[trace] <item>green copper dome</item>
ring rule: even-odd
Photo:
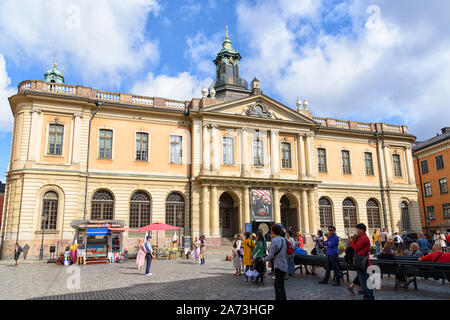
[[[48,82],[59,83],[64,83],[64,74],[60,72],[57,68],[57,64],[56,59],[55,57],[55,61],[52,69],[48,70],[47,71],[44,75],[44,81]]]

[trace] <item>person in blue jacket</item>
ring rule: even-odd
[[[338,259],[338,250],[339,238],[336,234],[336,229],[333,225],[328,228],[328,239],[323,243],[326,248],[327,260],[326,271],[325,276],[323,280],[319,281],[320,284],[327,284],[329,279],[331,268],[334,272],[334,276],[335,282],[334,280],[333,286],[340,286],[340,273]]]

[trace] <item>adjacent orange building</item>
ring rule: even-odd
[[[450,232],[450,196],[448,184],[448,179],[450,179],[450,127],[442,128],[442,133],[432,138],[422,142],[417,142],[413,147],[414,166],[417,185],[419,190],[419,200],[421,215],[422,226],[425,232],[433,233],[437,230],[444,232]]]

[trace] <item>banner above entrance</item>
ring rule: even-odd
[[[270,222],[273,221],[273,216],[272,212],[273,212],[272,189],[251,189],[251,205],[252,215],[253,221],[266,221]]]

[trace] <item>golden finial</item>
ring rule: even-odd
[[[229,39],[228,30],[228,25],[226,25],[226,39]]]
[[[58,64],[57,63],[57,54],[56,52],[54,63],[54,68],[56,68]]]

